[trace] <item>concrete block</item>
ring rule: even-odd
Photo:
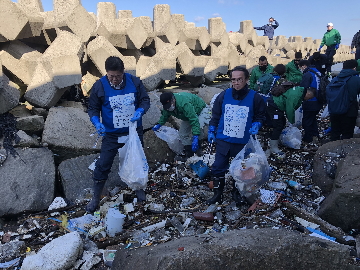
[[[228,56],[229,62],[229,68],[230,70],[239,65],[240,61],[240,54],[237,49],[233,44],[230,44],[229,47],[229,52]]]
[[[264,47],[260,45],[257,46],[252,48],[248,54],[247,53],[246,57],[254,58],[258,58],[257,59],[261,56],[263,55],[267,55],[266,51]]]
[[[171,20],[173,21],[176,26],[178,30],[178,31],[182,31],[182,30],[186,29],[186,27],[185,18],[183,14],[172,14],[171,16]]]
[[[234,45],[239,51],[244,52],[245,52],[245,49],[247,46],[248,45],[247,40],[244,35],[244,34],[237,32],[231,32],[233,33],[228,33],[229,37],[229,40],[230,44]]]
[[[35,14],[40,12],[44,12],[43,6],[41,0],[18,0],[18,5],[23,11],[28,13],[29,14]]]
[[[281,35],[277,36],[274,39],[275,43],[274,41],[276,47],[281,49],[287,42],[287,40],[285,36]]]
[[[287,51],[286,54],[286,58],[289,59],[294,59],[295,57],[295,51],[291,50],[289,51]]]
[[[209,32],[208,31],[206,27],[197,27],[198,35],[198,39],[202,50],[205,50],[209,45],[211,41]]]
[[[133,18],[132,11],[130,10],[119,10],[118,13],[118,18],[121,19]]]
[[[252,46],[256,46],[257,42],[257,37],[258,37],[255,30],[254,31],[253,25],[251,20],[240,21],[240,33],[244,34],[245,37]]]
[[[28,23],[28,18],[24,12],[13,2],[10,0],[0,0],[0,35],[6,40],[15,40]]]
[[[188,28],[195,28],[196,26],[194,22],[186,22],[185,20],[185,27]]]
[[[3,70],[2,65],[3,67],[2,63],[1,56],[2,55],[0,52],[0,89],[4,87],[4,79]]]
[[[197,29],[195,28],[188,28],[186,29],[181,30],[183,31],[179,31],[179,42],[185,42],[188,47],[192,50],[196,50],[196,46],[199,35]]]
[[[260,45],[264,47],[265,51],[267,51],[270,45],[270,44],[269,40],[267,36],[258,36],[257,39],[257,45]]]
[[[220,57],[206,56],[209,57],[209,58],[206,65],[204,69],[204,76],[207,81],[210,82],[214,81],[216,77],[220,72],[221,64],[221,59]]]
[[[144,28],[142,20],[138,18],[134,18],[133,22],[129,28],[127,28],[126,32],[129,38],[132,42],[134,45],[136,49],[141,49],[146,40],[147,40],[148,36],[146,29]]]
[[[212,18],[208,19],[208,29],[210,36],[211,41],[214,42],[221,42],[221,38],[223,37],[225,31],[226,34],[226,26],[221,17],[214,17],[216,18]]]
[[[162,29],[161,31],[155,32],[156,35],[161,38],[167,42],[173,44],[171,45],[175,45],[178,43],[179,39],[179,33],[177,30],[177,28],[174,22],[170,20]]]
[[[229,56],[229,51],[228,47],[221,44],[222,45],[217,46],[213,43],[209,46],[211,46],[211,56],[220,58],[221,60],[220,65],[217,71],[221,74],[227,74],[228,70],[228,65],[229,61],[228,54]]]
[[[0,114],[2,114],[10,110],[18,105],[20,96],[20,92],[15,86],[8,78],[6,75],[0,74],[1,84],[2,82],[2,87],[0,87]]]
[[[44,118],[41,116],[35,115],[31,115],[33,116],[28,116],[17,118],[17,121],[16,126],[18,130],[22,130],[28,133],[35,133],[40,132],[43,130],[44,126]]]
[[[67,89],[67,88],[60,89],[56,88],[54,83],[53,78],[49,73],[42,62],[39,62],[35,70],[31,81],[24,96],[27,101],[32,104],[39,107],[48,108],[52,107],[56,104]]]
[[[171,19],[170,6],[167,4],[157,4],[153,9],[153,19],[154,31],[157,32],[163,32],[163,29],[166,28],[166,27]]]

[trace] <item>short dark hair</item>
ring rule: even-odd
[[[343,69],[353,69],[358,67],[358,63],[357,60],[353,59],[349,60],[344,61],[343,65]]]
[[[300,52],[296,52],[295,54],[295,58],[302,58],[302,53]]]
[[[282,76],[284,73],[285,75],[286,69],[285,65],[281,64],[277,64],[274,68],[273,71],[277,73],[278,75]]]
[[[123,72],[124,70],[124,64],[122,60],[118,57],[115,56],[111,56],[107,58],[105,62],[105,70],[108,71],[118,71]]]
[[[250,75],[249,76],[249,72],[245,67],[239,66],[234,67],[231,71],[231,75],[230,77],[232,76],[232,72],[235,71],[240,71],[244,72],[245,76],[245,79],[248,79]]]
[[[267,61],[267,60],[266,56],[260,56],[259,58],[259,62],[262,61]]]
[[[305,90],[311,92],[315,98],[317,91],[317,89],[312,87],[309,87]]]
[[[310,61],[308,60],[301,60],[298,65],[301,67],[305,65],[308,67],[310,66]]]
[[[314,52],[313,54],[313,58],[316,59],[320,59],[320,52]]]

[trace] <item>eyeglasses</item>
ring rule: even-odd
[[[119,80],[123,77],[123,74],[119,75],[107,75],[110,80],[116,79],[120,79]]]
[[[244,82],[244,79],[242,78],[231,78],[231,82],[240,82],[240,83]]]

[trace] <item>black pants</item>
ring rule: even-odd
[[[358,49],[356,49],[355,57],[355,61],[356,60],[360,59],[360,48]]]
[[[94,181],[106,181],[111,170],[112,165],[115,157],[118,152],[118,149],[125,145],[122,143],[118,143],[118,137],[125,136],[129,134],[121,134],[107,133],[102,140],[101,150],[100,157],[96,162],[94,171],[93,176]],[[139,137],[143,145],[143,131],[142,127],[136,129],[137,130]]]
[[[332,46],[327,46],[327,48],[325,52],[326,55],[328,59],[328,64],[327,62],[326,68],[327,72],[331,72],[331,67],[333,64],[333,58],[336,53],[336,51],[335,46],[337,45],[330,45]]]
[[[282,131],[285,127],[286,123],[286,120],[285,113],[274,106],[268,105],[267,108],[267,113],[270,119],[271,119],[273,130],[270,136],[270,139],[273,140],[278,140],[280,137]]]
[[[353,135],[357,117],[349,117],[344,114],[338,115],[330,114],[331,130],[330,137],[332,142],[333,141],[334,141],[342,139],[348,139],[353,138]]]
[[[303,139],[304,142],[312,142],[314,136],[319,137],[319,133],[318,129],[317,118],[316,119],[318,112],[319,114],[319,110],[315,111],[311,111],[303,110],[302,126],[304,130],[304,134]]]

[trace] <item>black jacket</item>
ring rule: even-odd
[[[354,36],[351,44],[351,48],[356,48],[356,50],[360,50],[360,31],[358,31]]]
[[[313,66],[323,74],[321,75],[325,75],[326,69],[326,64],[328,63],[328,59],[326,55],[324,54],[320,54],[320,59],[316,60],[315,60],[313,56],[310,56],[309,60],[312,66]]]

